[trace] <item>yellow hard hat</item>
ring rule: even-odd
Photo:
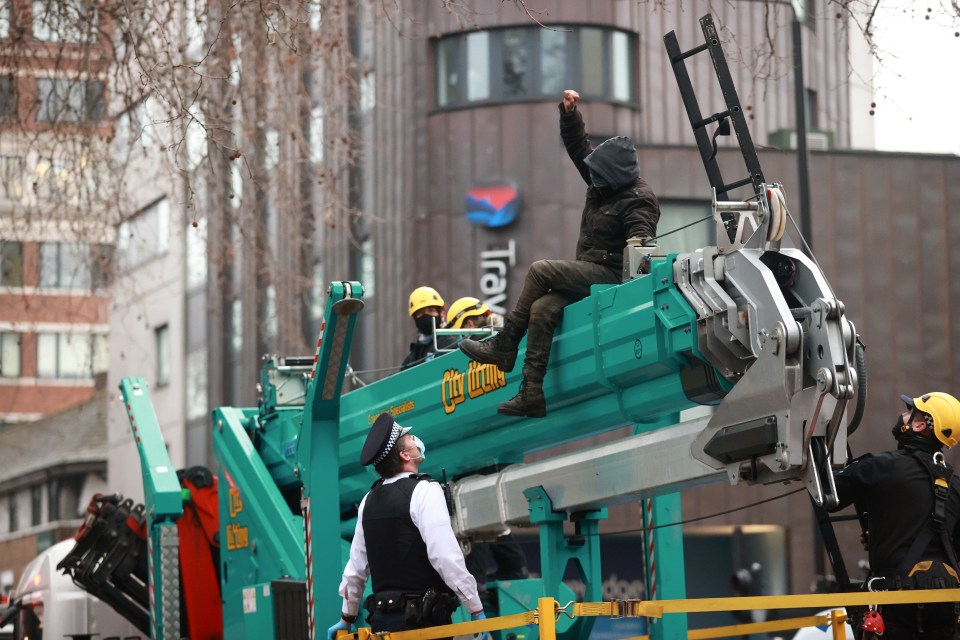
[[[445,328],[452,329],[457,329],[461,328],[466,318],[474,316],[486,315],[490,313],[490,309],[478,299],[474,297],[463,297],[453,302],[447,314],[449,319]]]
[[[410,294],[409,301],[409,315],[412,316],[421,309],[433,306],[444,308],[445,306],[443,299],[435,289],[427,286],[422,286],[417,288]]]
[[[960,401],[952,395],[942,392],[933,392],[914,398],[904,395],[900,398],[910,407],[926,413],[932,417],[935,437],[947,448],[951,448],[957,444],[960,433]]]

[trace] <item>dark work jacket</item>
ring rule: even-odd
[[[401,367],[401,371],[408,369],[414,366],[433,359],[433,358],[444,354],[434,351],[432,335],[426,343],[421,341],[422,335],[416,341],[410,344],[410,351],[403,361]],[[438,336],[437,343],[440,349],[446,349],[451,347],[455,341],[454,336]]]
[[[423,362],[433,359],[436,354],[433,345],[432,335],[427,342],[421,341],[422,335],[416,341],[410,344],[410,351],[403,361],[401,367],[401,371],[412,367]]]
[[[931,516],[934,499],[932,480],[920,461],[914,458],[911,451],[920,449],[926,457],[937,449],[924,445],[907,444],[909,448],[875,454],[867,454],[856,459],[835,475],[839,501],[838,510],[854,503],[858,510],[868,514],[869,557],[872,575],[888,575],[902,563],[913,541],[925,527],[932,526]],[[960,479],[953,475],[947,499],[945,525],[955,550],[960,540]],[[939,533],[935,533],[923,555],[914,561],[930,560],[948,562]]]
[[[637,237],[655,237],[660,214],[659,203],[650,186],[641,178],[617,190],[601,189],[592,186],[589,169],[583,161],[593,150],[586,133],[584,122],[578,109],[568,114],[560,103],[559,107],[561,136],[569,156],[588,186],[576,252],[576,259],[603,265],[618,270],[622,269],[623,253],[627,239]]]
[[[390,484],[378,480],[366,497],[362,522],[373,592],[395,591],[423,594],[430,586],[441,592],[451,592],[430,562],[425,542],[410,516],[410,506],[413,491],[420,481],[433,481],[428,475],[421,474],[406,477]]]

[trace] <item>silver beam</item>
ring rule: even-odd
[[[550,497],[554,510],[570,512],[595,509],[717,482],[727,477],[725,471],[712,468],[691,456],[691,445],[709,421],[706,417],[619,440],[594,448],[534,463],[513,465],[496,474],[466,477],[451,486],[455,505],[454,528],[458,535],[477,538],[494,537],[503,533],[512,526],[529,525],[529,509],[523,490],[541,485]]]

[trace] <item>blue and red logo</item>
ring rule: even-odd
[[[465,201],[468,221],[474,224],[493,228],[507,226],[515,220],[522,206],[519,188],[513,181],[505,180],[472,188],[467,191]]]

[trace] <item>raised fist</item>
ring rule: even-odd
[[[563,93],[563,101],[565,112],[571,112],[575,109],[580,97],[579,93],[574,90],[565,90]]]

